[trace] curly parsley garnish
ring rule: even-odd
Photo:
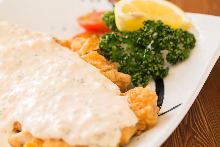
[[[160,21],[153,21],[149,20],[144,22],[144,27],[136,31],[132,32],[119,32],[116,26],[114,12],[106,12],[103,17],[103,19],[108,27],[114,32],[108,33],[101,37],[101,40],[99,46],[100,48],[99,53],[106,57],[110,61],[119,63],[119,71],[127,74],[131,75],[133,86],[146,86],[151,78],[155,79],[160,78],[164,78],[168,73],[168,68],[165,63],[169,63],[172,65],[179,63],[186,59],[190,55],[190,51],[195,47],[196,40],[193,34],[187,31],[180,29],[173,29],[169,26],[164,24]]]

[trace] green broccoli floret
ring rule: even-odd
[[[115,32],[109,33],[102,36],[99,46],[100,48],[99,53],[106,57],[109,60],[119,63],[119,71],[127,74],[131,75],[133,86],[146,86],[151,78],[155,79],[160,78],[164,78],[168,73],[168,67],[164,64],[167,62],[173,65],[183,61],[190,55],[190,51],[195,47],[195,43],[196,41],[194,35],[189,32],[185,31],[181,29],[173,29],[169,26],[164,24],[160,21],[153,21],[149,20],[144,22],[144,27],[136,31],[132,32],[119,32],[115,28],[116,26],[112,19],[115,12],[108,12],[103,17],[105,22],[110,28],[112,30],[116,30]]]

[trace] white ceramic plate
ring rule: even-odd
[[[220,17],[189,13],[188,15],[192,20],[194,27],[194,32],[197,36],[197,46],[192,52],[190,58],[178,65],[170,69],[169,75],[164,79],[165,85],[165,97],[163,106],[161,112],[165,111],[180,103],[182,104],[181,106],[167,114],[159,117],[159,122],[154,128],[133,139],[127,146],[132,147],[152,147],[161,145],[169,136],[179,124],[189,109],[197,96],[219,56],[220,54]],[[61,39],[70,37],[77,33],[81,32],[82,30],[75,21],[77,17],[87,12],[94,10],[112,10],[112,5],[106,0],[33,0],[0,0],[0,20],[6,20],[19,25],[32,31],[37,31],[49,33]]]

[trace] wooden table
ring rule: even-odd
[[[162,146],[165,147],[182,147],[180,146],[189,147],[196,147],[200,146],[205,147],[220,147],[220,59],[219,59],[212,71],[209,77],[193,105],[184,119],[176,130]],[[192,12],[208,14],[220,16],[220,0],[169,0],[171,1],[179,6],[187,12]],[[220,25],[219,28],[220,30]]]

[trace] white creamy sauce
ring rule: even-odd
[[[100,73],[99,70],[84,61],[76,54],[66,48],[62,47],[55,42],[51,36],[40,33],[32,33],[6,22],[0,22],[0,136],[0,147],[8,146],[7,139],[9,137],[12,126],[15,121],[19,121],[22,125],[23,130],[31,132],[33,136],[43,139],[48,139],[53,138],[62,139],[71,145],[88,145],[92,147],[115,147],[119,142],[121,134],[120,129],[129,126],[133,126],[137,123],[137,118],[130,108],[125,97],[119,96],[120,92],[118,87]]]

